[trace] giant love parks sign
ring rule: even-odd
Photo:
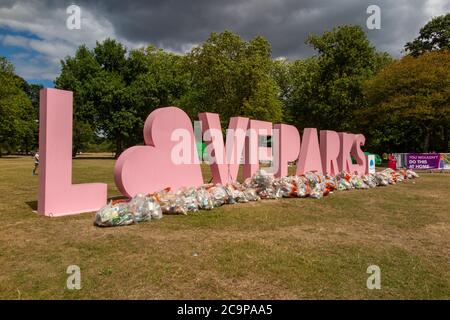
[[[203,138],[207,145],[208,159],[214,182],[225,184],[236,180],[240,164],[243,164],[243,178],[251,177],[259,168],[260,160],[272,159],[272,165],[268,170],[276,177],[288,176],[288,162],[297,162],[296,174],[301,175],[309,171],[314,171],[334,175],[344,170],[353,173],[364,174],[368,172],[367,159],[360,147],[365,143],[364,135],[324,130],[318,131],[314,128],[305,128],[301,138],[297,128],[291,125],[273,123],[238,116],[231,118],[224,140],[218,113],[199,113],[201,123]],[[204,183],[191,119],[184,111],[176,107],[162,107],[151,112],[145,122],[143,133],[144,145],[134,146],[124,151],[116,161],[114,171],[115,184],[124,196],[131,197],[139,193],[152,193],[168,187],[174,190],[184,187],[198,187]],[[39,176],[38,213],[48,216],[61,216],[96,211],[107,203],[107,183],[72,184],[72,139],[73,95],[70,91],[46,88],[40,91],[40,117],[39,144],[41,163],[41,171]],[[272,136],[272,147],[260,146],[260,136]],[[356,164],[352,163],[351,156],[356,160]]]

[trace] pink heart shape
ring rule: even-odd
[[[144,146],[134,146],[124,151],[119,157],[115,165],[114,172],[116,185],[123,195],[131,197],[139,193],[152,193],[169,187],[174,191],[182,187],[199,186],[203,184],[203,180],[198,158],[193,131],[192,123],[188,115],[182,110],[176,107],[164,107],[153,111],[146,120],[143,132],[145,144]],[[180,143],[173,138],[174,132],[182,132],[189,138],[188,146],[190,157],[188,163],[177,163],[173,158],[173,151],[175,146]]]

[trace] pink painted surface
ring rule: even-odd
[[[260,160],[271,160],[272,148],[268,147],[259,147],[259,136],[272,136],[272,123],[264,121],[256,120],[250,120],[248,127],[249,131],[245,141],[245,150],[243,170],[243,175],[244,179],[252,177],[255,172],[258,171],[260,166],[259,163]]]
[[[116,163],[114,171],[115,181],[118,188],[125,196],[131,197],[139,193],[152,193],[170,186],[174,191],[182,187],[199,186],[203,184],[201,169],[198,161],[198,157],[191,120],[184,111],[176,107],[165,107],[154,110],[148,117],[145,123],[144,130],[144,136],[145,146],[135,146],[128,149],[122,153]],[[189,154],[188,161],[181,163],[177,163],[172,156],[173,148],[181,142],[173,140],[172,136],[175,130],[188,133],[187,149],[183,150]]]
[[[72,184],[72,129],[73,93],[68,91],[53,89],[41,89],[40,94],[40,117],[39,140],[40,167],[39,178],[38,205],[38,213],[48,216],[61,216],[85,212],[96,211],[106,204],[107,194],[107,185],[103,183],[77,184]]]
[[[224,144],[219,115],[214,113],[200,113],[199,118],[202,123],[202,129],[204,136],[204,140],[206,144],[206,150],[209,151],[208,155],[214,183],[218,183],[225,184],[231,182],[236,181],[239,168],[239,161],[244,149],[245,139],[245,133],[249,122],[249,118],[239,117],[235,117],[231,118],[227,132],[226,142]]]
[[[338,159],[340,151],[340,141],[338,133],[334,131],[324,130],[320,130],[320,144],[322,163],[324,173],[327,173],[333,175],[339,173]]]
[[[367,168],[367,158],[362,149],[361,148],[365,143],[365,139],[364,135],[360,134],[354,134],[353,137],[353,142],[351,152],[350,152],[352,157],[356,160],[356,164],[353,165],[353,170],[357,172],[360,175],[364,175],[368,169]]]
[[[351,158],[350,153],[352,149],[354,139],[353,134],[343,132],[339,132],[338,134],[340,139],[340,151],[339,155],[338,160],[339,171],[344,171],[344,170],[350,173],[354,173],[354,171],[355,171],[353,167]]]
[[[306,172],[313,171],[320,173],[324,172],[323,171],[320,150],[319,142],[318,138],[317,129],[313,128],[305,128],[302,139],[302,145],[299,156],[297,164],[297,168],[296,175],[302,175]]]
[[[273,140],[274,144],[273,146],[274,158],[274,165],[276,169],[275,177],[283,177],[288,175],[288,162],[297,160],[299,155],[301,141],[299,132],[295,126],[282,124],[276,124],[274,127],[274,137],[277,136],[277,141]]]

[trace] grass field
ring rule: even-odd
[[[94,213],[58,218],[42,217],[33,212],[36,206],[38,178],[31,175],[33,163],[30,157],[7,157],[0,160],[0,298],[17,299],[226,299],[360,299],[450,299],[450,174],[422,174],[420,179],[392,186],[360,191],[337,192],[323,199],[285,199],[227,206],[186,216],[166,216],[161,220],[126,227],[98,228],[93,226]],[[109,196],[119,195],[114,185],[112,171],[114,159],[85,158],[74,160],[74,182],[107,182]],[[81,268],[81,290],[66,290],[67,267],[74,264]],[[367,290],[367,268],[370,264],[381,267],[381,290]],[[205,167],[205,177],[210,174]]]

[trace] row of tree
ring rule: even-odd
[[[5,153],[19,152],[28,154],[31,150],[36,148],[38,133],[38,116],[39,94],[41,86],[37,85],[29,84],[23,79],[15,74],[13,65],[9,62],[4,57],[0,57],[0,157]]]
[[[67,57],[62,63],[61,73],[55,81],[55,87],[74,91],[74,155],[93,144],[108,143],[117,156],[127,147],[142,142],[143,123],[150,112],[161,105],[178,105],[194,119],[200,111],[218,112],[225,128],[231,116],[239,115],[268,121],[294,124],[300,129],[307,127],[365,133],[367,140],[367,149],[376,152],[449,151],[450,134],[450,14],[434,19],[421,29],[420,37],[405,45],[406,55],[398,60],[376,50],[360,27],[344,25],[319,35],[312,35],[305,41],[317,51],[313,57],[292,61],[272,58],[270,43],[263,36],[246,41],[233,32],[212,33],[208,40],[184,55],[177,55],[152,46],[129,51],[119,42],[109,39],[97,44],[93,51],[81,45],[73,57]],[[31,87],[13,73],[12,66],[2,59],[1,78],[0,97],[1,126],[0,131],[0,148],[27,152],[36,142],[37,99],[35,87]]]

